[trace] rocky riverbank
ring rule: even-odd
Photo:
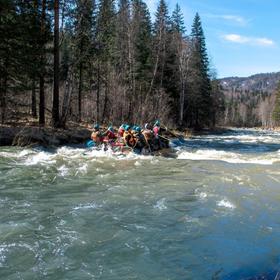
[[[0,126],[0,146],[33,146],[38,145],[46,147],[53,147],[65,145],[78,144],[82,144],[89,140],[92,132],[89,125],[84,125],[84,126],[76,124],[71,126],[66,129],[56,129],[49,127],[42,127],[31,125],[4,125]],[[186,138],[190,137],[194,133],[190,130],[181,131],[171,130],[164,131],[163,134],[167,139],[182,138]]]
[[[48,147],[52,146],[56,146],[74,144],[79,144],[83,143],[90,138],[91,133],[90,129],[82,127],[78,127],[65,129],[55,129],[48,127],[24,126],[0,126],[0,146],[12,146],[10,145],[22,146],[39,145]]]

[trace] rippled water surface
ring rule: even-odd
[[[173,153],[172,157],[123,155],[74,147],[63,147],[53,150],[0,147],[0,279],[199,279],[251,279],[264,274],[267,279],[275,279],[275,272],[280,271],[280,133],[235,130],[230,133],[197,137],[180,142],[173,141]]]

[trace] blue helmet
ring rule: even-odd
[[[126,130],[124,131],[128,131],[131,127],[128,125],[126,125],[124,129]]]
[[[94,125],[93,128],[95,129],[99,129],[100,127],[98,123]]]
[[[141,132],[141,127],[137,126],[135,130],[135,131],[140,132]]]
[[[109,131],[114,132],[114,128],[111,126],[109,126],[108,129]]]

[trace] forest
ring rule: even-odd
[[[0,85],[1,97],[0,104],[2,124],[33,119],[33,123],[43,126],[48,125],[65,128],[69,121],[90,123],[97,122],[118,125],[124,122],[141,124],[158,119],[177,128],[189,127],[200,128],[207,126],[214,126],[224,111],[224,100],[219,84],[214,75],[209,62],[204,34],[200,16],[196,13],[189,35],[186,29],[182,12],[178,4],[170,14],[165,0],[160,0],[153,20],[146,3],[141,0],[101,0],[97,2],[90,0],[53,1],[45,0],[22,1],[18,0],[2,0],[0,14]]]
[[[279,90],[280,72],[268,73],[257,74],[246,78],[232,77],[224,78],[219,80],[221,88],[225,97],[225,107],[223,124],[227,126],[240,127],[262,127],[271,128],[280,125],[279,110]]]

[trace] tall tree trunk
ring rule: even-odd
[[[5,59],[4,68],[4,72],[5,70],[3,77],[1,77],[0,91],[1,97],[1,123],[4,124],[5,122],[6,116],[7,96],[8,78],[8,58]]]
[[[72,96],[73,88],[71,85],[73,84],[73,77],[72,73],[69,73],[66,81],[64,98],[63,99],[62,107],[61,118],[60,123],[63,128],[65,128],[67,119],[69,113],[71,96]]]
[[[59,0],[55,0],[54,3],[54,78],[53,97],[52,118],[52,123],[53,127],[59,127]]]
[[[106,80],[105,90],[104,103],[103,111],[102,116],[102,123],[104,123],[106,116],[107,107],[108,103],[108,95],[109,87],[107,83],[108,83],[108,80]]]
[[[39,124],[40,126],[44,126],[45,124],[45,100],[44,83],[44,78],[43,74],[40,75],[39,88]]]
[[[3,124],[5,123],[6,115],[6,106],[7,90],[7,84],[8,78],[6,73],[4,77],[3,76],[3,81],[1,83],[1,123]]]
[[[45,38],[45,27],[46,7],[46,0],[42,0],[42,6],[41,25],[41,39],[42,43],[41,48],[41,67],[39,85],[39,123],[40,127],[45,125],[45,94],[44,90],[45,76],[45,44],[44,46]]]
[[[79,67],[79,80],[78,97],[78,121],[81,122],[82,116],[82,98],[83,82],[83,64],[84,63],[80,62]]]
[[[181,85],[180,98],[180,111],[179,124],[181,128],[183,126],[184,114],[185,97],[185,85],[184,81],[181,81]]]
[[[37,117],[36,98],[36,85],[35,78],[33,78],[32,85],[32,90],[31,103],[32,117],[36,118]]]
[[[97,85],[96,100],[96,121],[98,124],[99,120],[99,114],[100,98],[100,62],[98,61],[97,77]]]

